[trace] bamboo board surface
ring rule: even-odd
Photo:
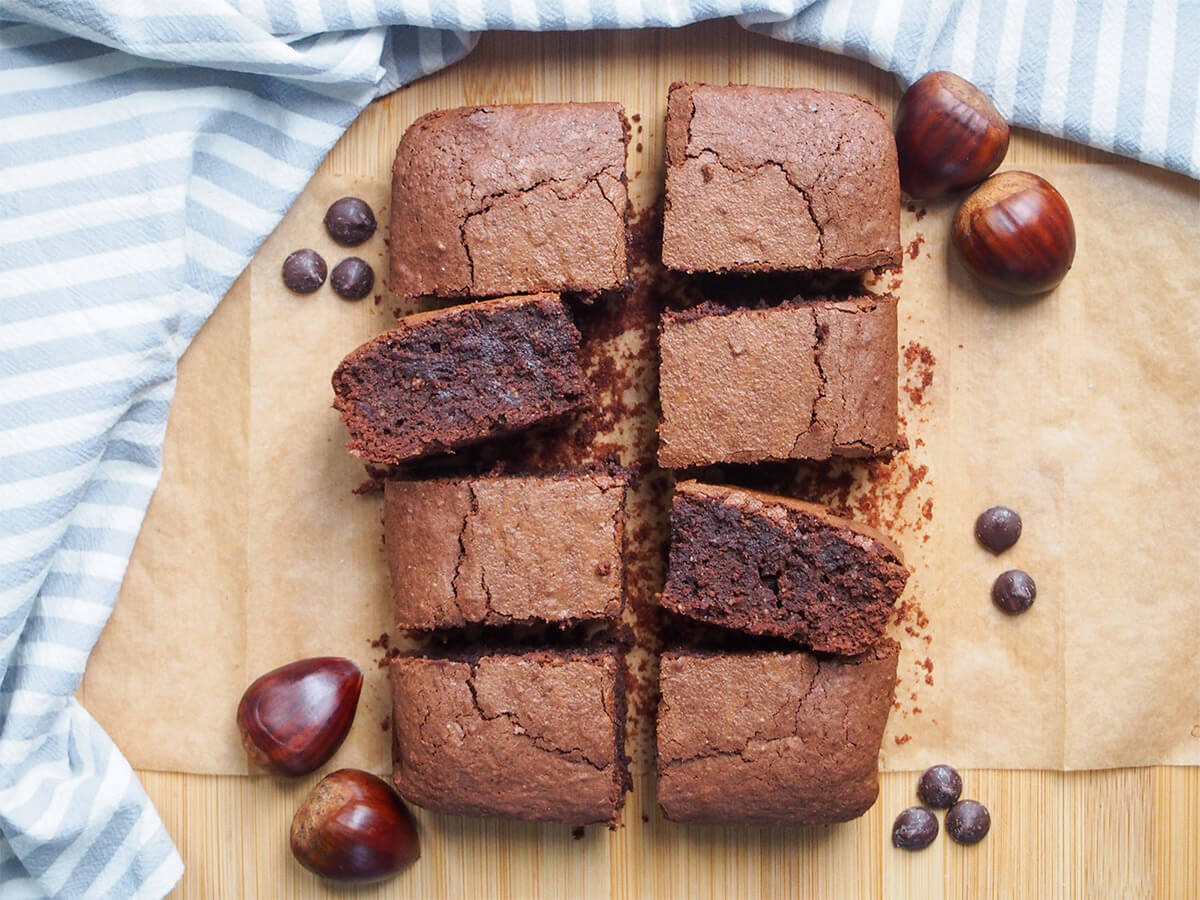
[[[1162,768],[1094,772],[974,771],[966,773],[967,794],[985,800],[994,815],[992,833],[976,848],[961,848],[942,837],[924,853],[908,854],[890,848],[891,817],[915,801],[913,774],[885,773],[878,804],[860,821],[831,829],[680,829],[662,821],[655,808],[651,778],[639,779],[625,809],[626,826],[612,832],[592,828],[583,840],[572,840],[570,829],[445,818],[422,830],[423,858],[412,870],[390,882],[357,890],[331,888],[295,865],[287,849],[287,826],[311,781],[288,785],[272,779],[141,772],[143,782],[184,857],[187,869],[175,898],[470,897],[704,898],[709,897],[1200,897],[1200,769]],[[387,171],[400,135],[419,111],[474,103],[645,97],[640,109],[658,109],[669,81],[682,77],[719,82],[792,83],[856,92],[891,112],[899,95],[892,77],[860,63],[748,34],[729,21],[672,31],[486,35],[466,61],[370,106],[322,164],[328,173],[352,175]],[[1007,161],[1013,165],[1113,160],[1103,153],[1017,131]],[[180,381],[201,377],[184,356]]]

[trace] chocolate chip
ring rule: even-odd
[[[946,814],[945,824],[948,835],[957,842],[963,844],[975,844],[982,840],[990,829],[990,815],[985,806],[974,800],[967,799],[956,802]]]
[[[922,802],[928,806],[937,809],[947,809],[958,800],[962,790],[962,780],[958,772],[949,765],[940,764],[931,767],[922,774],[918,784],[917,793]]]
[[[937,818],[930,810],[922,807],[910,807],[899,814],[894,823],[892,831],[892,842],[895,847],[910,850],[918,850],[929,846],[937,836],[939,829]]]
[[[333,290],[341,297],[348,300],[358,300],[367,296],[374,286],[375,276],[372,267],[359,257],[346,257],[334,267],[330,279]]]
[[[301,249],[290,254],[285,260],[282,267],[282,276],[285,286],[293,292],[304,294],[311,293],[319,289],[326,279],[327,269],[324,259],[313,249]]]
[[[343,197],[333,203],[328,209],[324,218],[324,224],[329,235],[338,243],[344,246],[356,246],[368,240],[375,232],[377,225],[375,217],[369,205],[364,201],[355,197]]]
[[[995,581],[992,590],[992,599],[996,606],[1007,614],[1014,615],[1027,611],[1033,604],[1036,598],[1036,584],[1030,575],[1023,571],[1014,569],[1003,572]]]
[[[1009,507],[997,505],[988,508],[978,516],[975,525],[975,535],[980,544],[993,553],[998,554],[1014,545],[1021,535],[1022,523],[1019,514]]]

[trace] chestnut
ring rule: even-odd
[[[307,869],[320,876],[339,881],[368,882],[393,876],[420,857],[419,841],[411,815],[394,789],[378,776],[357,769],[340,769],[328,775],[319,782],[296,812],[290,829],[290,844],[293,855]]]
[[[297,776],[312,772],[328,761],[341,745],[354,719],[363,681],[362,671],[352,660],[338,657],[320,657],[296,661],[266,673],[251,684],[242,696],[237,712],[237,721],[243,744],[251,759],[261,767],[278,775]]]
[[[1000,165],[1007,151],[1010,133],[1008,124],[983,92],[974,85],[952,72],[930,72],[912,84],[901,98],[895,118],[895,129],[901,188],[913,198],[931,199],[968,188],[983,181]]]
[[[1053,186],[1037,175],[1020,171],[1007,171],[992,177],[964,200],[955,217],[952,229],[952,243],[967,269],[987,285],[1018,294],[1036,294],[1051,290],[1061,282],[1072,265],[1076,246],[1073,219],[1065,200]]]

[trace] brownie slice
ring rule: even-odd
[[[837,300],[793,301],[768,309],[729,308],[712,303],[662,316],[660,332],[660,394],[662,413],[658,459],[662,467],[677,468],[726,462],[873,456],[889,452],[898,447],[897,302],[893,296],[864,296]]]
[[[687,481],[677,484],[671,512],[671,540],[667,579],[661,599],[662,607],[693,619],[757,635],[768,635],[796,641],[823,653],[856,654],[876,644],[883,636],[889,618],[909,576],[899,547],[876,529],[835,516],[819,505],[738,488]]]
[[[899,222],[900,191],[895,140],[881,112],[868,101],[846,94],[806,89],[674,83],[670,89],[666,119],[666,200],[662,258],[668,268],[690,272],[751,272],[781,270],[861,270],[900,263]]]
[[[565,416],[587,404],[587,391],[579,360],[580,336],[560,298],[552,293],[502,299],[461,307],[415,314],[404,318],[396,329],[373,338],[348,355],[333,374],[334,406],[341,413],[350,435],[349,449],[354,455],[379,464],[394,464],[439,453]]]
[[[700,653],[674,650],[663,654],[660,670],[661,697],[657,727],[657,799],[666,817],[676,822],[761,825],[811,825],[844,822],[864,814],[878,796],[878,754],[892,700],[899,647],[890,640],[857,657],[832,659],[801,652]]]
[[[396,294],[481,297],[542,291],[596,292],[623,287],[627,277],[626,236],[627,193],[625,168],[628,127],[622,108],[614,103],[562,103],[459,108],[432,112],[413,122],[400,142],[394,163],[390,233],[390,287]]]
[[[625,513],[625,480],[602,475],[580,474],[549,477],[492,477],[428,481],[387,481],[385,486],[384,531],[397,627],[407,629],[438,629],[476,623],[495,625],[532,621],[561,622],[616,618],[624,606],[622,548]]]
[[[616,823],[630,782],[624,749],[626,665],[617,647],[588,650],[513,652],[486,652],[476,657],[442,658],[403,655],[390,662],[394,699],[394,782],[404,799],[432,811],[461,815],[489,816],[577,825]]]

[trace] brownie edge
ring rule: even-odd
[[[549,103],[470,107],[433,111],[415,120],[399,142],[393,168],[389,288],[400,296],[484,297],[544,291],[592,293],[622,288],[627,280],[626,221],[628,204],[625,166],[629,129],[623,110],[617,103]]]
[[[724,86],[676,82],[669,90],[666,121],[666,196],[662,259],[667,268],[688,272],[742,272],[828,270],[856,271],[901,263],[899,233],[900,187],[895,139],[881,111],[867,100],[848,94],[809,89],[730,85]]]
[[[403,798],[430,811],[457,815],[488,816],[574,825],[617,824],[630,781],[625,751],[626,669],[619,647],[588,650],[497,653],[485,651],[476,657],[446,658],[411,655],[392,660],[394,781]]]
[[[819,825],[848,821],[870,810],[878,795],[878,754],[892,701],[899,646],[889,640],[856,658],[826,658],[803,652],[780,653],[768,652],[699,654],[671,650],[662,657],[660,680],[662,696],[658,716],[657,799],[667,819],[680,823],[766,825]]]

